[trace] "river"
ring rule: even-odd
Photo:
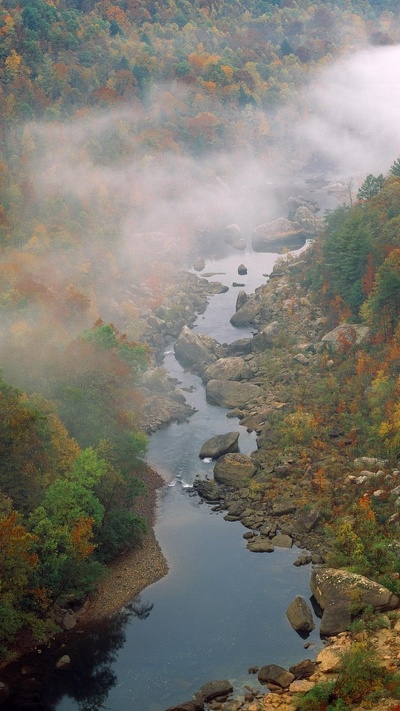
[[[256,448],[255,435],[246,431],[236,419],[226,419],[227,410],[206,404],[202,380],[180,368],[170,347],[165,354],[165,366],[181,383],[188,401],[197,410],[187,423],[173,425],[151,436],[148,462],[163,475],[166,483],[160,493],[155,531],[169,565],[169,575],[146,589],[132,605],[84,636],[73,635],[60,652],[71,654],[71,671],[54,672],[54,650],[42,651],[43,664],[48,667],[45,684],[38,695],[39,708],[61,711],[163,711],[173,704],[187,700],[203,684],[213,679],[231,679],[236,694],[241,694],[246,683],[257,687],[256,677],[247,675],[247,667],[272,663],[288,666],[315,652],[304,650],[304,640],[291,629],[284,612],[295,595],[310,597],[309,584],[310,568],[292,566],[300,551],[279,549],[270,554],[249,553],[243,538],[245,530],[241,524],[224,522],[222,513],[203,503],[189,487],[197,476],[212,476],[213,463],[199,460],[200,445],[211,436],[234,430],[239,432],[240,452],[249,453]],[[248,294],[266,280],[264,274],[270,273],[278,255],[248,252],[236,252],[227,258],[207,262],[205,271],[219,274],[213,277],[230,287],[228,292],[212,297],[206,312],[197,319],[194,328],[224,343],[249,335],[250,331],[232,327],[228,320],[234,312],[238,288],[232,287],[234,281],[244,284]],[[312,632],[308,639],[317,649],[321,645],[317,632]],[[238,277],[237,268],[242,261],[249,271],[245,277]]]

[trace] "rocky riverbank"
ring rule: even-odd
[[[108,574],[99,584],[95,594],[87,601],[79,614],[79,625],[91,623],[99,619],[109,616],[121,608],[148,586],[166,575],[168,571],[168,564],[156,539],[153,528],[156,514],[157,498],[157,491],[164,483],[161,477],[153,470],[148,468],[146,479],[146,495],[135,498],[135,512],[144,517],[148,526],[148,532],[144,538],[141,546],[119,557],[108,566]]]
[[[183,326],[175,346],[175,353],[183,366],[202,376],[209,402],[229,409],[228,417],[237,417],[249,430],[257,432],[257,450],[249,456],[240,455],[232,433],[225,432],[205,444],[205,453],[216,460],[213,480],[197,481],[195,487],[200,496],[215,508],[223,509],[227,521],[240,521],[247,530],[244,534],[250,552],[272,552],[275,546],[299,546],[302,550],[295,564],[306,565],[312,563],[324,571],[332,551],[332,538],[325,536],[332,517],[326,505],[338,506],[372,495],[385,507],[386,516],[397,526],[399,517],[394,501],[400,490],[399,470],[376,457],[357,457],[353,433],[347,434],[339,424],[333,407],[331,417],[318,421],[302,408],[302,394],[305,401],[329,379],[329,373],[343,361],[343,354],[361,345],[368,336],[368,330],[349,323],[333,328],[327,317],[292,275],[305,269],[307,258],[293,261],[284,258],[275,267],[269,282],[259,287],[254,294],[239,293],[236,311],[231,320],[237,326],[251,326],[256,332],[252,338],[239,338],[231,344],[223,344]],[[197,699],[175,707],[173,711],[196,711],[202,708],[225,711],[260,711],[271,708],[292,709],[296,707],[294,696],[326,678],[333,679],[336,671],[324,667],[321,659],[317,658],[317,665],[307,680],[295,678],[291,689],[289,685],[266,695],[250,689],[245,699],[229,701],[223,695]],[[339,609],[347,573],[339,575],[340,591],[336,590],[324,613],[322,633],[329,637],[328,646],[346,648],[354,642],[354,637],[346,631],[357,612],[349,603]],[[375,647],[380,660],[392,670],[397,670],[399,655],[397,612],[392,612],[381,629],[361,633],[370,646]],[[383,699],[373,705],[375,709],[394,709],[395,700]],[[391,608],[398,608],[398,600],[393,598]]]

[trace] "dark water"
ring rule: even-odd
[[[197,476],[212,475],[213,463],[200,461],[198,454],[202,443],[211,436],[233,430],[240,432],[239,443],[242,452],[248,453],[255,449],[255,438],[234,420],[226,418],[226,410],[205,403],[203,386],[197,377],[183,371],[171,353],[166,354],[165,366],[189,391],[186,399],[199,410],[188,422],[156,433],[151,437],[148,460],[164,476],[166,483],[159,496],[156,534],[170,567],[169,575],[146,589],[135,603],[89,634],[80,637],[73,633],[65,647],[42,652],[41,658],[50,657],[41,667],[46,691],[41,693],[42,707],[62,711],[130,710],[135,711],[164,711],[168,706],[188,699],[203,684],[215,678],[230,678],[238,694],[245,684],[257,684],[247,673],[248,666],[275,663],[288,666],[311,654],[304,651],[304,640],[293,631],[285,617],[285,610],[296,594],[309,598],[309,569],[292,566],[299,550],[277,550],[271,554],[257,554],[247,551],[243,537],[244,529],[240,523],[225,523],[222,513],[215,513],[187,489]],[[236,253],[228,259],[207,264],[207,271],[226,272],[214,278],[230,286],[233,280],[244,282],[249,293],[263,282],[262,274],[271,271],[276,255]],[[249,331],[234,329],[228,321],[234,311],[237,289],[231,288],[226,294],[213,297],[205,314],[199,318],[195,328],[225,342],[247,335]],[[71,654],[71,671],[54,672],[54,659],[65,653]],[[237,267],[242,261],[248,268],[248,277],[237,277]],[[309,639],[319,645],[317,634],[313,632]]]

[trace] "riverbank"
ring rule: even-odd
[[[147,494],[135,499],[135,512],[145,518],[148,526],[148,532],[144,538],[141,546],[120,556],[108,566],[109,573],[100,583],[95,592],[85,604],[79,616],[81,624],[89,623],[110,616],[130,601],[148,586],[165,576],[168,572],[168,564],[154,533],[153,527],[156,519],[157,497],[157,492],[164,484],[162,477],[149,466],[146,481]]]

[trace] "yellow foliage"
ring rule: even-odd
[[[18,73],[22,60],[20,56],[13,48],[10,53],[5,60],[5,66],[8,71],[14,76]]]

